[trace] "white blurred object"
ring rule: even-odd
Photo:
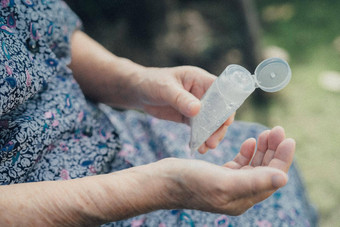
[[[327,90],[336,92],[340,92],[340,73],[336,71],[324,71],[326,72],[322,72],[319,77],[319,82],[321,86],[322,87]]]
[[[283,59],[288,62],[289,62],[290,57],[288,52],[284,49],[280,47],[276,46],[267,46],[269,47],[265,47],[263,52],[263,56],[265,59],[268,58],[274,58],[274,57]]]

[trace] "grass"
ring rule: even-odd
[[[328,0],[324,1],[266,1],[258,2],[260,16],[269,6],[274,8],[284,5],[293,10],[292,18],[280,18],[274,21],[267,21],[263,17],[263,37],[265,46],[274,45],[284,48],[290,55],[290,65],[292,69],[292,79],[289,85],[277,94],[269,95],[275,98],[270,102],[265,114],[266,120],[259,116],[264,110],[250,107],[250,100],[240,111],[240,119],[250,121],[259,121],[270,126],[281,125],[285,128],[288,136],[296,139],[297,145],[296,160],[302,172],[312,202],[317,206],[320,216],[320,226],[339,226],[340,220],[340,148],[340,92],[332,92],[322,89],[318,81],[320,73],[331,70],[340,72],[340,53],[335,50],[333,42],[336,37],[340,35],[339,23],[340,19],[340,2]]]

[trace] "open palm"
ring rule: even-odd
[[[211,212],[224,213],[230,215],[238,215],[244,212],[255,204],[267,198],[279,188],[287,184],[288,178],[286,174],[292,162],[295,150],[295,141],[292,139],[285,139],[285,134],[282,127],[276,127],[271,130],[264,131],[259,137],[257,146],[257,150],[254,156],[256,143],[255,139],[248,139],[241,146],[240,151],[234,159],[221,167],[207,162],[196,160],[186,161],[185,167],[181,169],[181,174],[185,179],[181,181],[181,187],[185,193],[182,193],[185,208],[202,210]]]

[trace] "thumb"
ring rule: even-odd
[[[268,167],[257,167],[257,168],[238,170],[234,176],[236,181],[235,185],[238,185],[236,192],[234,196],[239,198],[250,197],[254,196],[277,189],[284,186],[288,182],[288,178],[287,174],[280,170],[274,168]]]
[[[200,110],[201,104],[200,100],[193,95],[189,92],[182,88],[176,88],[178,89],[170,88],[169,95],[170,100],[169,101],[171,106],[177,110],[182,114],[187,117],[192,117],[198,114],[199,110]]]

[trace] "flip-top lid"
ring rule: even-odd
[[[255,78],[257,86],[263,90],[267,92],[275,92],[280,90],[284,88],[289,82],[291,78],[291,70],[287,62],[282,59],[278,58],[270,58],[263,61],[259,64],[255,70]]]

